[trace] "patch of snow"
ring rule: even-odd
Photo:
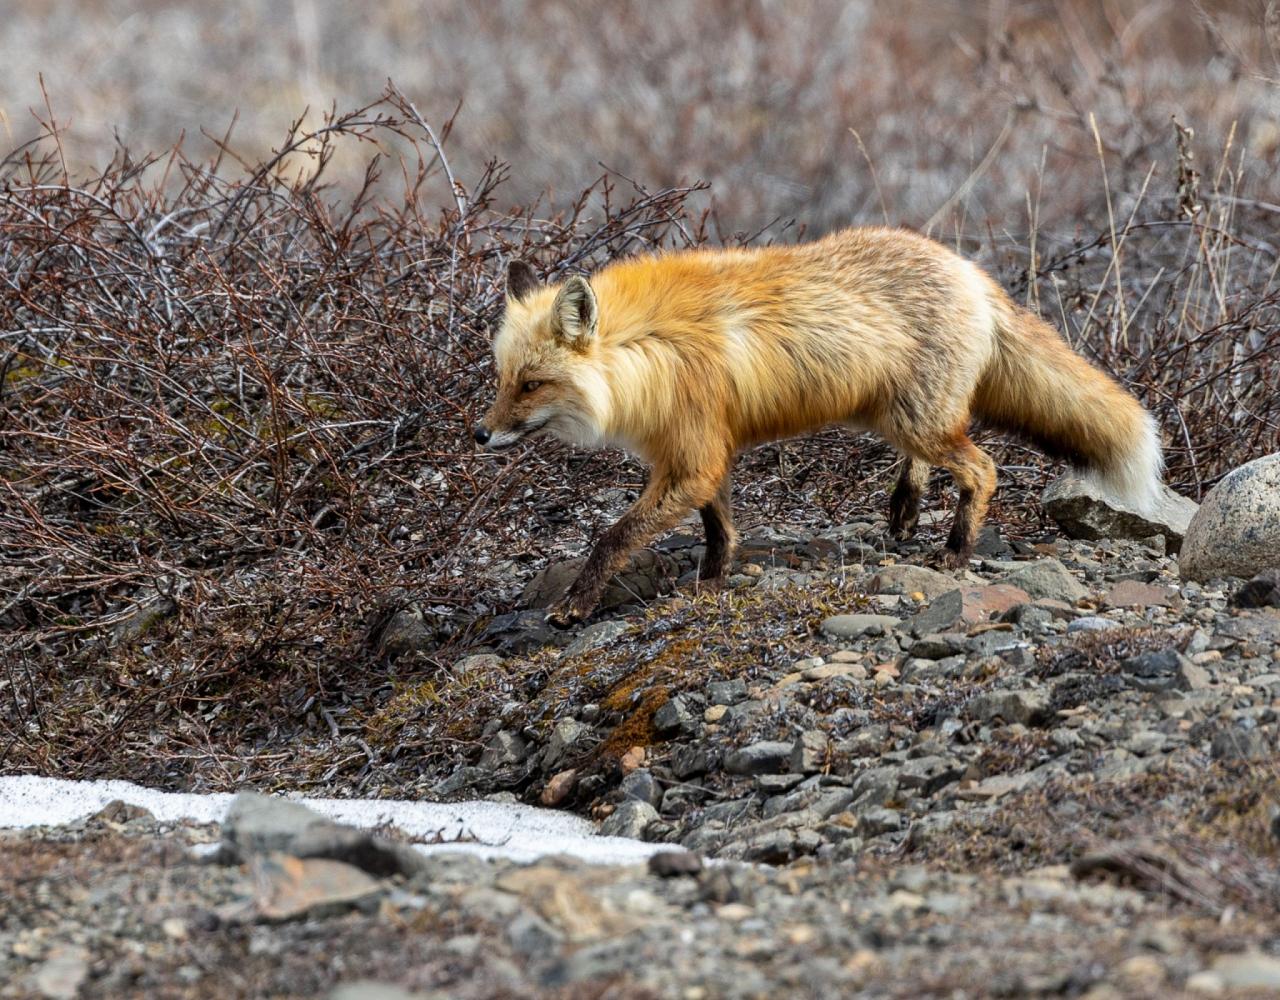
[[[459,852],[526,862],[551,854],[567,855],[595,864],[639,864],[664,846],[625,838],[596,836],[592,822],[571,814],[522,805],[481,801],[441,803],[375,799],[322,799],[288,796],[329,819],[367,829],[389,821],[409,836],[437,839],[442,843],[413,845],[424,852]],[[147,809],[161,822],[217,823],[222,820],[234,795],[227,793],[188,794],[158,791],[120,780],[76,781],[27,775],[0,776],[0,827],[15,828],[64,825],[94,814],[114,799]]]

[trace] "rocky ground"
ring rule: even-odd
[[[882,520],[870,518],[813,535],[760,532],[749,538],[725,591],[699,593],[691,578],[701,551],[692,537],[669,538],[618,581],[599,620],[568,635],[547,631],[536,608],[477,626],[472,647],[443,670],[415,672],[414,613],[396,616],[382,639],[403,670],[378,703],[350,709],[322,735],[364,744],[359,783],[399,797],[514,798],[597,817],[604,831],[666,844],[650,868],[594,868],[553,858],[528,867],[445,854],[411,860],[392,847],[323,849],[203,827],[167,828],[121,807],[73,827],[3,834],[0,996],[316,996],[347,983],[350,996],[657,996],[1206,996],[1280,992],[1280,794],[1275,767],[1280,687],[1280,609],[1274,581],[1183,583],[1163,539],[1078,541],[1055,537],[1007,540],[989,529],[969,570],[944,573],[927,568],[927,542],[890,543]],[[574,566],[552,566],[526,587],[526,604],[544,604]],[[192,854],[193,843],[228,841],[214,860]],[[297,755],[335,753],[319,739]]]

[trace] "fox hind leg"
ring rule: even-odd
[[[955,568],[967,565],[997,483],[995,465],[991,457],[975,445],[965,430],[967,421],[946,435],[923,437],[917,434],[909,436],[895,436],[894,444],[910,456],[910,464],[903,477],[914,475],[914,465],[935,466],[946,469],[955,483],[959,496],[951,531],[939,560],[944,567]],[[909,510],[911,485],[908,481],[902,510]]]
[[[929,464],[905,453],[903,465],[897,482],[890,499],[889,510],[889,531],[892,537],[901,540],[911,537],[918,523],[921,499],[927,486],[929,471]]]
[[[726,476],[720,486],[714,499],[699,509],[706,535],[706,553],[699,574],[700,579],[706,581],[721,580],[727,573],[737,547],[738,535],[733,523],[731,504],[731,476]]]

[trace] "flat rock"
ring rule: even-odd
[[[868,633],[878,635],[890,632],[902,622],[895,616],[872,614],[842,614],[829,617],[822,622],[821,627],[824,632],[836,639],[851,640]]]
[[[774,741],[760,741],[727,753],[724,759],[724,768],[727,773],[741,775],[755,775],[767,773],[780,773],[788,770],[794,742]]]
[[[1214,959],[1211,968],[1224,987],[1232,989],[1271,990],[1280,990],[1280,959],[1257,952],[1247,952],[1239,954],[1223,955]]]
[[[282,853],[305,859],[325,859],[344,862],[372,875],[382,877],[398,874],[412,875],[425,865],[424,857],[411,847],[357,828],[335,823],[300,804],[275,797],[248,792],[238,794],[233,800],[222,828],[222,853],[230,861],[245,861],[256,855]]]
[[[1144,583],[1134,580],[1122,580],[1110,588],[1102,597],[1102,606],[1107,609],[1130,608],[1165,607],[1177,608],[1182,606],[1182,601],[1176,589],[1158,584]]]
[[[1165,690],[1173,688],[1186,691],[1206,690],[1210,685],[1208,673],[1202,667],[1193,663],[1176,649],[1168,648],[1135,655],[1119,662],[1120,670],[1129,677],[1134,685],[1144,690]]]
[[[275,922],[306,918],[319,918],[335,915],[356,907],[367,907],[381,896],[383,888],[379,882],[354,866],[324,858],[301,859],[277,852],[253,858],[251,870],[255,886],[254,903],[258,919],[268,922]]]
[[[1071,605],[1088,595],[1087,589],[1057,559],[1047,558],[1021,564],[1001,576],[998,582],[1020,588],[1033,598],[1059,600]]]
[[[896,564],[879,569],[872,578],[868,588],[874,593],[908,595],[919,593],[927,600],[935,598],[945,593],[958,589],[961,585],[959,581],[943,573],[923,567],[907,564]]]
[[[1195,503],[1162,485],[1152,510],[1144,514],[1138,513],[1091,481],[1069,474],[1052,481],[1043,493],[1041,499],[1046,511],[1069,537],[1090,540],[1109,538],[1145,539],[1157,534],[1164,535],[1169,551],[1177,551],[1197,510]]]
[[[912,635],[920,637],[929,634],[946,632],[956,627],[966,627],[988,621],[993,614],[1001,613],[1018,604],[1031,603],[1030,595],[1021,589],[1007,584],[994,584],[986,586],[968,586],[945,593],[931,601],[929,605],[910,619],[907,623]]]
[[[1280,567],[1280,452],[1252,461],[1232,471],[1208,493],[1189,527],[1179,562],[1180,573],[1184,579],[1200,581],[1224,577],[1250,578],[1264,570]]]

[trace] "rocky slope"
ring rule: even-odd
[[[7,835],[1,863],[14,890],[0,913],[1,996],[147,994],[185,996],[316,995],[350,980],[374,979],[429,996],[833,996],[1218,995],[1280,987],[1280,886],[1275,758],[1280,686],[1280,614],[1274,582],[1183,582],[1162,541],[1005,541],[992,530],[969,571],[945,574],[926,568],[923,544],[887,544],[880,521],[868,519],[808,537],[763,532],[750,539],[724,593],[695,593],[688,577],[700,554],[692,539],[670,539],[621,580],[602,619],[568,636],[546,631],[536,610],[489,621],[466,655],[430,678],[408,674],[359,720],[386,787],[400,796],[516,798],[599,817],[603,831],[661,842],[672,849],[645,868],[594,868],[551,858],[530,867],[444,855],[402,868],[373,868],[361,853],[298,860],[288,843],[205,863],[186,844],[219,837],[216,829],[160,827],[145,816],[109,815],[68,828]],[[527,589],[530,601],[544,601],[567,570],[554,567]],[[684,584],[676,597],[650,599],[673,580]]]

